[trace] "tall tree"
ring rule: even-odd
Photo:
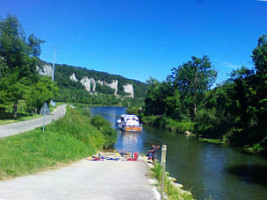
[[[7,96],[1,103],[2,105],[5,104],[13,103],[13,115],[16,119],[17,113],[17,108],[18,100],[22,98],[24,87],[25,80],[28,84],[29,80],[33,83],[38,80],[36,71],[36,67],[38,60],[37,58],[40,54],[40,45],[43,41],[37,38],[33,35],[30,35],[27,41],[23,30],[17,18],[12,15],[8,15],[7,18],[0,22],[0,83],[0,87],[1,93]],[[12,79],[9,78],[12,77]]]
[[[212,67],[208,57],[204,55],[202,58],[192,57],[193,59],[184,64],[172,69],[172,75],[168,78],[171,80],[174,87],[179,90],[181,98],[181,102],[184,108],[185,113],[187,110],[191,116],[191,120],[194,121],[196,114],[198,108],[202,105],[204,97],[204,93],[210,89],[213,84],[215,80],[217,75],[216,71]]]
[[[258,105],[257,107],[258,111],[257,113],[259,125],[260,126],[265,129],[267,129],[266,121],[267,115],[267,44],[266,35],[262,35],[258,40],[258,44],[257,46],[253,51],[253,53],[252,58],[255,65],[256,71],[257,82],[255,83],[256,85],[256,93]]]

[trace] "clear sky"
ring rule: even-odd
[[[17,16],[27,36],[32,33],[47,42],[42,45],[41,59],[53,63],[53,46],[58,47],[56,54],[56,63],[78,66],[119,75],[138,80],[145,81],[151,76],[163,82],[170,73],[171,69],[188,61],[193,56],[201,57],[207,55],[218,73],[217,83],[222,82],[232,70],[243,65],[249,67],[253,67],[251,58],[252,50],[256,47],[259,36],[267,33],[267,2],[252,0],[0,0],[0,18],[5,18],[9,12]]]

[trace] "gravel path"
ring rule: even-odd
[[[23,121],[5,125],[0,125],[0,138],[18,134],[27,131],[32,130],[38,127],[42,127],[43,125],[43,117],[42,117],[34,119],[25,121]],[[56,120],[64,116],[66,111],[66,106],[65,104],[58,107],[57,108],[52,114],[48,115],[45,116],[45,124],[48,124],[55,120]]]
[[[138,159],[138,161],[112,161],[108,160],[100,161],[89,161],[85,159],[76,163],[56,170],[52,170],[38,174],[13,179],[5,181],[0,181],[0,199],[3,200],[79,200],[155,200],[160,199],[159,193],[156,190],[155,186],[153,186],[150,179],[145,175],[147,171],[147,166],[143,159]]]

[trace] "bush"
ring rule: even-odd
[[[97,115],[92,118],[91,122],[97,129],[101,131],[104,136],[105,140],[103,147],[106,149],[110,148],[114,148],[113,147],[116,141],[117,135],[116,131],[112,128],[109,122],[99,115]]]
[[[103,148],[107,149],[112,148],[113,148],[113,147],[115,143],[117,138],[117,134],[115,130],[113,128],[109,127],[107,127],[107,126],[103,128],[102,133],[104,134],[105,138],[105,142],[103,146]]]
[[[93,117],[92,116],[91,111],[89,107],[84,107],[84,109],[83,107],[81,111],[83,115],[88,117],[89,118]]]
[[[219,112],[218,114],[215,110],[211,110],[201,109],[203,110],[199,110],[196,116],[196,121],[194,129],[196,135],[201,136],[206,138],[221,139],[224,133],[225,134],[230,128],[230,127],[229,123],[225,123],[224,118]]]
[[[144,124],[153,125],[151,126],[155,125],[155,124],[157,117],[157,116],[152,115],[150,116],[145,116],[141,118],[141,120]]]
[[[97,115],[93,117],[91,121],[92,125],[95,126],[98,130],[102,130],[100,129],[107,126],[109,127],[110,126],[109,122],[102,117],[103,116]]]
[[[128,108],[126,111],[127,114],[139,115],[140,113],[140,109],[142,108],[138,107],[130,107],[132,108]]]
[[[151,115],[153,116],[145,116],[141,118],[142,122],[145,124],[147,124],[161,128],[167,129],[173,132],[180,133],[185,133],[186,131],[193,132],[194,130],[194,123],[189,121],[182,121],[180,122],[173,119],[169,117],[163,116],[157,116]]]
[[[172,131],[173,132],[181,133],[185,133],[186,131],[193,132],[194,130],[194,124],[193,122],[185,121],[179,122],[175,120],[171,119],[169,119],[168,124],[167,123],[166,128]]]
[[[70,135],[87,144],[92,146],[97,149],[101,149],[103,147],[105,140],[103,134],[96,128],[90,123],[90,119],[84,116],[81,111],[76,109],[70,108],[68,108],[68,110],[63,118],[55,122],[55,126],[48,126],[47,128],[48,130],[57,131],[62,134],[66,134]]]

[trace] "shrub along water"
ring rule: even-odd
[[[159,128],[167,129],[173,132],[178,133],[184,133],[187,131],[192,132],[194,129],[194,122],[186,121],[178,121],[173,119],[169,117],[163,116],[156,116],[150,115],[152,116],[145,116],[141,117],[142,123],[150,125],[155,126]]]
[[[93,117],[91,123],[99,130],[103,133],[105,140],[103,147],[106,149],[109,148],[113,148],[114,143],[116,142],[117,136],[116,131],[112,128],[111,127],[108,121],[107,121],[102,117],[99,115],[97,115]]]
[[[0,179],[4,179],[18,176],[32,173],[62,164],[70,163],[77,160],[93,154],[98,150],[106,146],[112,146],[114,140],[110,141],[108,139],[103,133],[91,124],[90,120],[87,116],[82,114],[81,110],[69,108],[67,108],[66,115],[61,119],[47,126],[44,133],[40,128],[27,132],[21,134],[0,139]]]

